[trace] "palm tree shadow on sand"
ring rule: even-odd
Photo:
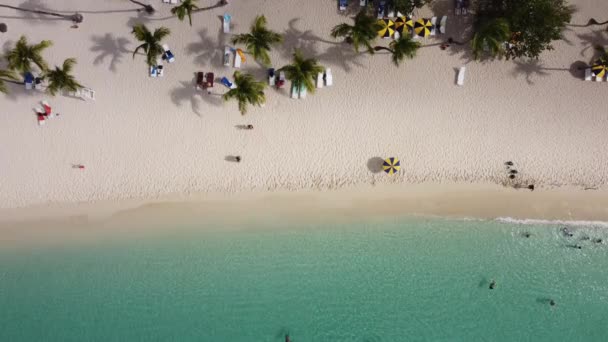
[[[207,90],[197,89],[194,84],[195,78],[191,81],[180,81],[180,86],[171,90],[171,100],[176,106],[180,106],[184,101],[189,101],[193,112],[198,116],[202,117],[201,107],[200,104],[201,100],[213,106],[221,106],[223,102],[221,94],[215,92],[214,88],[210,89],[211,93],[210,95]],[[216,86],[220,84],[216,82]]]
[[[131,53],[127,47],[129,40],[123,37],[115,38],[111,33],[107,33],[103,36],[92,36],[92,40],[95,44],[91,47],[90,51],[98,53],[93,62],[94,65],[98,65],[104,63],[107,57],[109,57],[109,70],[116,73],[116,66],[122,62],[124,54]]]
[[[207,33],[208,33],[206,28],[199,31],[200,41],[191,43],[186,46],[186,55],[196,55],[194,62],[198,65],[202,66],[206,66],[213,61],[215,61],[219,51],[216,47],[214,41],[208,37]],[[221,65],[214,65],[215,67],[219,67]],[[220,64],[218,59],[216,64]]]
[[[533,77],[544,77],[550,75],[553,71],[562,72],[566,71],[576,78],[582,78],[584,71],[587,67],[587,63],[580,61],[575,62],[568,68],[562,68],[544,67],[539,60],[535,59],[529,60],[517,60],[513,61],[515,67],[511,72],[514,78],[524,75],[527,83],[531,85],[534,84]]]
[[[30,24],[34,25],[43,23],[48,24],[56,24],[60,21],[65,21],[65,18],[54,17],[38,13],[31,12],[25,11],[18,11],[22,16],[0,16],[0,18],[13,19],[28,20]],[[17,6],[10,4],[13,6],[27,10],[33,10],[46,11],[51,12],[52,10],[47,7],[41,0],[26,0]]]

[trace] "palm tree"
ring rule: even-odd
[[[239,111],[240,111],[242,115],[246,114],[248,104],[260,106],[265,103],[265,98],[264,89],[266,86],[265,82],[256,81],[253,75],[249,74],[242,74],[238,71],[235,71],[234,76],[236,88],[235,89],[231,89],[226,93],[223,96],[224,101],[228,101],[235,98],[238,102]]]
[[[479,23],[471,43],[474,59],[478,59],[481,54],[486,50],[492,57],[501,56],[504,52],[505,43],[510,39],[511,34],[508,22],[502,18],[496,18]]]
[[[74,91],[84,87],[76,81],[73,75],[69,74],[72,72],[73,68],[76,63],[76,59],[72,58],[67,58],[64,62],[61,68],[56,66],[54,70],[50,70],[45,74],[44,78],[48,80],[48,84],[47,91],[54,97],[59,90],[75,92]]]
[[[323,72],[325,68],[318,64],[317,60],[313,58],[305,59],[302,53],[299,49],[296,49],[293,55],[293,60],[291,64],[282,67],[278,71],[284,71],[287,79],[291,81],[294,88],[298,91],[303,85],[310,93],[314,93],[315,88],[314,77]]]
[[[6,88],[5,82],[9,82],[17,80],[17,76],[15,74],[12,70],[0,70],[0,92],[3,93],[7,93],[8,91],[7,86]],[[21,84],[21,82],[18,83]]]
[[[608,49],[600,45],[596,45],[595,48],[600,54],[599,59],[602,63],[608,64]]]
[[[9,8],[15,10],[33,13],[52,16],[59,17],[61,18],[70,20],[76,23],[80,23],[84,20],[82,14],[78,13],[74,13],[73,15],[66,15],[58,13],[51,12],[40,10],[35,10],[18,7],[8,5],[4,5],[0,4],[0,7]]]
[[[163,49],[160,43],[162,39],[166,37],[170,34],[170,30],[164,26],[157,29],[152,34],[144,24],[136,24],[133,28],[132,32],[136,39],[144,43],[137,47],[133,53],[133,59],[138,51],[143,48],[146,53],[147,58],[146,60],[148,65],[151,66],[156,65],[157,58],[163,53]]]
[[[331,32],[331,36],[335,38],[340,37],[344,37],[345,41],[353,45],[356,52],[359,52],[359,47],[362,45],[366,47],[369,53],[373,54],[374,52],[371,43],[378,37],[378,32],[381,28],[377,19],[367,14],[365,10],[361,10],[354,18],[354,25],[349,25],[345,23],[340,24],[334,27]]]
[[[177,16],[180,21],[183,21],[184,17],[187,15],[189,19],[189,23],[191,27],[192,25],[192,18],[191,16],[192,12],[199,8],[196,6],[194,2],[198,0],[183,0],[183,2],[178,6],[174,7],[171,9],[171,13]]]
[[[261,15],[256,17],[254,24],[251,27],[251,33],[236,35],[231,40],[233,44],[245,44],[248,52],[252,54],[256,60],[267,66],[270,65],[270,58],[268,53],[271,49],[271,45],[277,44],[283,42],[283,36],[266,28],[266,24],[267,22],[265,16]]]
[[[389,47],[378,46],[374,47],[375,52],[376,51],[384,50],[389,51],[392,55],[392,60],[397,67],[401,61],[406,57],[412,59],[421,45],[421,43],[413,40],[409,35],[405,35],[407,36],[402,36],[398,39],[394,40],[389,43]]]
[[[48,67],[47,63],[44,60],[41,55],[44,50],[52,45],[52,41],[44,40],[37,44],[28,46],[26,36],[21,36],[14,49],[10,50],[6,56],[8,63],[8,68],[23,73],[31,72],[32,68],[32,63],[38,66],[41,71],[45,71]]]

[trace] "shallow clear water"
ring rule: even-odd
[[[222,232],[220,227],[212,231],[180,230],[176,233],[143,238],[113,239],[51,246],[16,246],[0,250],[0,341],[283,341],[288,330],[294,342],[323,341],[607,341],[608,334],[608,245],[579,239],[583,236],[608,238],[606,230],[588,227],[574,229],[575,237],[565,238],[555,225],[536,226],[476,221],[451,221],[436,219],[400,219],[386,222],[318,226],[291,224],[285,227]],[[495,290],[487,288],[491,278],[498,282]],[[581,245],[582,250],[565,247],[572,242]],[[526,230],[533,234],[529,239],[521,236]],[[549,306],[548,299],[555,299],[557,306]]]

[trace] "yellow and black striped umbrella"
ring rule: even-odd
[[[394,174],[400,170],[400,161],[396,158],[392,157],[386,159],[383,164],[383,170],[390,175]]]
[[[404,32],[411,32],[414,26],[414,23],[411,17],[401,16],[396,19],[394,23],[395,27],[395,31],[399,32],[402,36]]]
[[[598,60],[591,68],[593,73],[596,77],[603,78],[606,74],[608,71],[608,65],[607,65],[600,60]]]
[[[427,37],[430,35],[432,27],[433,26],[430,20],[425,18],[420,18],[422,19],[417,20],[414,25],[414,30],[415,34],[421,37]]]
[[[394,32],[394,23],[392,20],[388,19],[379,19],[378,22],[381,28],[378,32],[378,35],[383,38],[389,38],[393,36]]]

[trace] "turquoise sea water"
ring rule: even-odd
[[[179,229],[176,233],[137,238],[106,238],[95,242],[49,245],[4,247],[0,253],[0,341],[284,341],[284,334],[289,333],[295,341],[608,341],[608,245],[580,239],[585,236],[608,240],[607,230],[589,227],[572,228],[574,237],[564,237],[557,225],[525,225],[487,221],[450,221],[438,219],[395,219],[382,222],[330,225],[305,225],[291,224],[281,227],[225,231],[218,227],[209,231]],[[494,278],[498,285],[491,291],[487,285]],[[579,244],[583,249],[569,248],[567,244]],[[556,306],[549,306],[549,299],[555,300]],[[522,236],[525,231],[533,234],[528,238]]]

